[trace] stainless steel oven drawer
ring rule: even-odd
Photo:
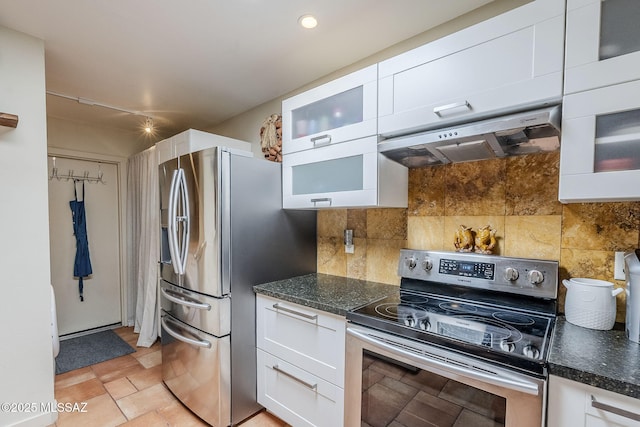
[[[219,338],[191,327],[163,312],[161,319],[162,329],[162,373],[163,381],[173,394],[196,414],[211,425],[218,426],[227,426],[231,423],[230,356],[230,335]]]
[[[160,287],[161,299],[161,306],[163,311],[189,325],[218,337],[230,334],[230,308],[231,302],[228,297],[216,298],[191,291],[171,284],[161,279]]]

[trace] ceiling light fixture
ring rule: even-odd
[[[144,125],[144,129],[147,134],[151,134],[153,132],[154,128],[154,126],[153,119],[149,117],[146,117]]]
[[[317,23],[317,19],[312,15],[308,14],[301,16],[298,20],[299,24],[304,28],[308,29],[312,29],[316,27],[318,22]]]

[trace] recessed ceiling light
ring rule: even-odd
[[[304,15],[300,17],[298,21],[301,26],[307,29],[312,29],[316,27],[317,25],[317,20],[314,16],[310,15]]]

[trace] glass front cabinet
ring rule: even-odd
[[[563,106],[559,196],[561,202],[621,201],[640,200],[640,79],[632,82],[609,86],[565,96]]]
[[[283,154],[322,147],[377,134],[377,64],[365,68],[287,99],[282,102],[283,130]]]
[[[634,80],[640,79],[640,7],[640,0],[568,0],[567,9],[565,71],[565,94],[569,94]]]
[[[287,154],[283,158],[283,209],[313,209],[343,207],[407,207],[408,172],[407,168],[386,158],[377,152],[377,136],[372,136],[341,144],[333,145]]]

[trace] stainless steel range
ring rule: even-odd
[[[428,423],[445,426],[474,425],[539,426],[545,423],[546,364],[550,340],[555,322],[558,272],[558,262],[466,253],[401,250],[398,273],[403,278],[397,293],[348,313],[347,343],[346,424],[380,426]]]

